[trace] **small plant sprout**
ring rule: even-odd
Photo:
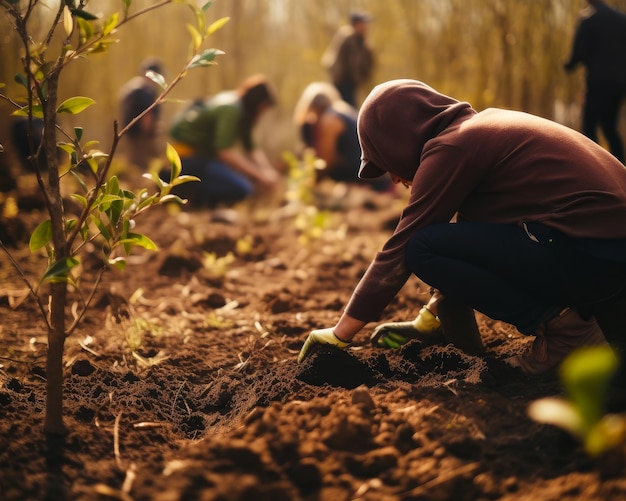
[[[300,233],[299,242],[305,247],[310,241],[320,239],[332,223],[332,214],[328,211],[318,209],[315,202],[316,171],[324,167],[324,162],[315,156],[312,150],[306,149],[301,160],[292,154],[287,153],[283,156],[289,167],[288,184],[286,194],[286,198],[295,210],[294,226]]]
[[[626,415],[606,414],[604,410],[610,382],[617,370],[620,361],[614,351],[609,346],[597,346],[577,350],[564,360],[560,368],[560,377],[565,387],[567,398],[551,397],[539,399],[530,405],[528,411],[530,417],[538,422],[553,425],[566,430],[582,442],[586,451],[590,456],[597,457],[609,450],[626,444]]]
[[[205,252],[203,259],[203,266],[206,271],[207,276],[213,279],[218,279],[223,277],[228,270],[229,266],[233,264],[235,260],[235,256],[232,252],[228,252],[226,255],[219,257],[213,252]]]
[[[248,255],[252,252],[254,241],[253,237],[251,235],[247,235],[237,240],[235,246],[236,254],[243,257]]]

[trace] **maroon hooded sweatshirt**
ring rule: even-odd
[[[413,80],[394,80],[377,86],[364,101],[359,114],[358,131],[362,149],[362,163],[359,176],[367,179],[388,172],[412,183],[409,201],[393,234],[378,254],[357,286],[346,308],[346,313],[359,320],[367,322],[379,319],[382,312],[410,277],[405,257],[407,243],[416,231],[430,224],[451,222],[454,216],[466,221],[521,225],[526,222],[538,222],[576,238],[609,239],[626,239],[626,167],[604,149],[578,132],[549,120],[521,112],[492,108],[478,113],[468,104],[444,95],[421,82]]]

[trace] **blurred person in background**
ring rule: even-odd
[[[353,106],[357,107],[357,89],[366,82],[372,75],[375,63],[374,52],[368,41],[368,30],[371,17],[367,12],[353,11],[350,15],[350,25],[340,26],[322,57],[322,65],[328,72],[332,84],[336,87],[344,101]]]
[[[624,164],[624,148],[618,125],[621,106],[626,94],[626,14],[611,7],[602,0],[588,0],[589,5],[582,13],[574,38],[570,57],[564,66],[569,73],[579,65],[586,67],[586,90],[582,118],[582,132],[597,143],[598,139],[597,131],[600,127],[613,155]]]
[[[201,182],[191,182],[177,187],[175,192],[188,200],[192,206],[203,206],[212,208],[229,207],[249,197],[257,191],[274,190],[280,180],[279,174],[269,161],[264,151],[255,145],[253,138],[254,129],[262,115],[277,103],[274,90],[264,75],[254,75],[244,80],[236,90],[224,90],[209,98],[196,100],[174,119],[169,132],[174,146],[181,158],[183,175],[197,176]]]
[[[358,171],[361,160],[361,150],[357,133],[357,111],[354,107],[343,100],[335,87],[329,83],[321,82],[313,82],[306,87],[296,105],[294,113],[294,122],[299,130],[301,138],[305,146],[314,150],[316,157],[324,161],[325,167],[318,171],[318,180],[326,177],[338,182],[367,185],[378,191],[385,191],[390,189],[393,185],[389,176],[365,181],[358,178]]]
[[[119,97],[121,118],[121,128],[125,127],[154,103],[159,95],[159,87],[150,76],[150,72],[155,76],[163,74],[162,63],[156,58],[151,57],[143,61],[140,66],[138,75],[133,77],[121,88]],[[129,128],[123,139],[125,153],[129,161],[143,170],[147,169],[152,159],[160,156],[157,140],[159,135],[161,111],[159,106],[157,105]]]

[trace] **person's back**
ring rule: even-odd
[[[241,116],[241,108],[237,94],[233,91],[224,91],[204,100],[196,100],[175,119],[170,131],[170,135],[175,141],[191,148],[195,154],[199,154],[212,159],[220,149],[231,147],[236,142],[239,123]]]

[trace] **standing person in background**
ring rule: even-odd
[[[141,63],[138,75],[129,80],[121,89],[119,98],[121,110],[121,128],[125,127],[154,103],[159,94],[157,84],[147,76],[148,72],[161,75],[163,71],[161,63],[157,58],[148,58]],[[149,165],[150,160],[158,156],[157,140],[160,124],[160,109],[158,105],[146,114],[130,128],[125,136],[127,141],[127,155],[130,162],[145,170]]]
[[[371,77],[375,62],[374,53],[367,39],[369,24],[371,20],[370,14],[354,11],[350,15],[350,24],[340,27],[334,36],[322,59],[322,64],[328,72],[331,81],[338,90],[343,100],[353,106],[357,107],[357,89]]]
[[[318,180],[327,177],[335,181],[356,184],[368,185],[377,191],[385,191],[391,188],[393,184],[388,176],[366,181],[358,178],[358,171],[361,160],[361,150],[357,133],[357,109],[343,100],[334,86],[325,82],[313,82],[306,87],[296,105],[294,113],[294,120],[305,146],[314,149],[316,157],[324,161],[326,167],[318,172]]]
[[[195,101],[176,118],[170,130],[170,135],[174,141],[173,145],[181,157],[183,174],[197,176],[201,183],[191,182],[178,187],[178,195],[188,199],[192,205],[209,207],[230,206],[250,196],[256,190],[274,189],[279,180],[279,175],[262,150],[254,145],[253,130],[262,114],[276,104],[276,98],[273,90],[263,75],[256,75],[246,79],[236,90],[223,91],[210,98]]]
[[[588,137],[597,142],[597,129],[600,127],[614,156],[624,163],[624,149],[618,126],[620,109],[623,100],[626,95],[626,14],[609,6],[602,0],[588,0],[589,6],[584,12],[575,34],[571,56],[564,66],[567,72],[573,71],[580,63],[586,67],[586,90],[581,131]]]

